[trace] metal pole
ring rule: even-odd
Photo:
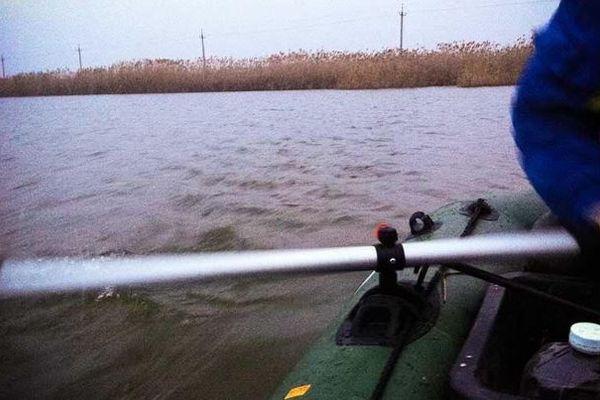
[[[201,33],[200,38],[201,36],[202,49],[203,67],[205,70],[206,68],[206,64],[205,47],[204,40],[205,36],[203,35],[203,31],[201,28]]]
[[[8,260],[3,263],[0,272],[0,296],[5,297],[48,292],[100,288],[111,285],[134,285],[181,281],[194,281],[235,276],[302,273],[331,273],[374,270],[377,265],[377,252],[373,246],[296,250],[272,250],[243,252],[140,256],[134,257],[102,257],[88,260],[71,258],[27,260]],[[408,242],[403,244],[407,267],[426,264],[438,264],[477,261],[482,262],[519,260],[530,257],[543,257],[550,258],[574,256],[579,253],[579,246],[573,237],[565,231],[556,231],[493,235],[484,235],[458,239],[441,239],[419,242]]]
[[[404,6],[402,3],[401,7],[400,18],[400,50],[402,53],[403,49],[403,24],[404,16],[406,16],[406,14],[404,11]]]
[[[79,69],[81,72],[82,68],[82,64],[81,51],[80,45],[78,45],[77,51],[78,53],[79,65]]]
[[[2,67],[2,78],[4,79],[6,77],[5,74],[5,66],[4,62],[5,60],[3,54],[0,56]]]
[[[481,235],[463,238],[457,238],[405,243],[404,248],[407,266],[430,264],[438,264],[468,262],[484,262],[489,261],[500,262],[526,259],[530,257],[545,258],[576,256],[580,252],[578,243],[570,234],[563,230],[552,230],[521,233]]]
[[[172,255],[160,255],[116,258],[106,257],[85,260],[69,258],[16,261],[5,261],[0,270],[0,296],[9,296],[58,291],[74,291],[80,289],[100,288],[113,285],[148,284],[193,280],[199,280],[237,276],[286,273],[328,273],[348,271],[373,270],[377,261],[376,251],[372,245],[362,247],[332,248],[297,250],[283,250]]]
[[[574,311],[580,312],[596,319],[600,319],[600,312],[591,308],[581,305],[534,288],[530,286],[502,276],[494,274],[482,269],[477,268],[467,264],[456,263],[446,264],[445,267],[464,273],[469,276],[489,282],[499,286],[555,304],[570,308]]]

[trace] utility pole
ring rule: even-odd
[[[82,64],[81,51],[80,45],[78,45],[77,52],[78,52],[79,64],[79,69],[81,72],[82,68]]]
[[[4,62],[5,60],[3,54],[0,56],[2,68],[2,78],[4,79],[6,77],[5,74],[5,66]]]
[[[202,52],[203,64],[203,68],[206,69],[206,63],[205,48],[204,39],[205,37],[203,33],[203,31],[201,28],[201,35],[200,35],[202,46]]]
[[[401,9],[401,10],[399,14],[400,16],[400,50],[402,53],[403,49],[403,25],[404,18],[406,15],[406,13],[404,11],[404,5],[402,2]]]

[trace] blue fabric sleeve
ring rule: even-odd
[[[534,54],[523,72],[514,101],[512,114],[515,139],[521,154],[522,165],[533,186],[555,214],[564,221],[571,224],[587,224],[586,218],[592,207],[600,203],[600,113],[594,112],[590,106],[594,97],[600,95],[600,0],[563,0],[551,21],[536,37]]]

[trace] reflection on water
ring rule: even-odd
[[[476,197],[486,192],[521,189],[527,186],[517,163],[509,130],[508,109],[512,88],[430,88],[410,90],[258,92],[0,99],[0,254],[13,257],[49,255],[232,249],[283,247],[304,247],[369,243],[371,226],[384,219],[403,226],[413,210],[431,210],[452,199]],[[60,397],[141,397],[175,397],[264,398],[299,357],[307,344],[317,336],[362,276],[350,276],[222,283],[168,290],[119,293],[120,297],[98,302],[88,294],[73,298],[0,303],[3,334],[2,354],[11,354],[2,371],[0,385],[22,396],[41,392]]]

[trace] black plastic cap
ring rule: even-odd
[[[385,225],[380,225],[377,230],[377,238],[382,245],[386,247],[393,247],[398,240],[398,235],[397,230],[389,226]]]

